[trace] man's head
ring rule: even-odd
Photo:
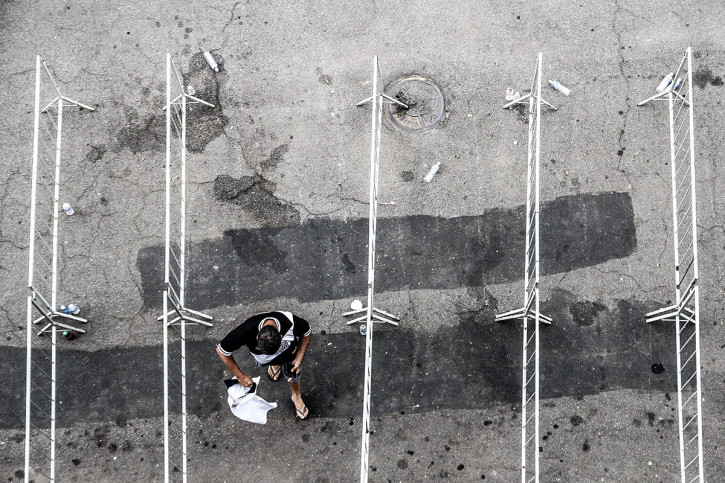
[[[263,354],[272,355],[277,352],[281,344],[281,336],[273,319],[268,319],[260,330],[258,336],[258,345]],[[268,320],[272,322],[271,324],[267,324]]]

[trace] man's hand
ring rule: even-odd
[[[299,373],[300,367],[302,362],[301,358],[298,357],[293,360],[292,365],[291,372],[296,374]]]
[[[237,376],[237,379],[239,383],[243,386],[248,387],[252,386],[253,382],[252,378],[249,375],[245,374],[241,374],[241,377]]]

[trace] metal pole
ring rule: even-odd
[[[689,123],[690,127],[689,138],[690,143],[691,185],[693,256],[694,271],[693,274],[695,281],[699,280],[697,223],[696,196],[695,158],[694,127],[694,111],[692,82],[691,47],[687,48],[688,83],[689,91],[688,96],[689,106]],[[695,285],[694,289],[695,307],[695,317],[696,371],[698,425],[697,429],[698,433],[698,453],[699,481],[704,483],[704,472],[702,426],[702,412],[700,347],[699,286]]]
[[[699,286],[695,285],[695,330],[696,334],[695,338],[696,348],[696,367],[697,373],[696,377],[697,391],[697,403],[698,419],[697,423],[698,439],[698,454],[699,476],[699,481],[704,483],[704,471],[702,431],[702,398],[701,391],[700,360],[700,335],[699,312]]]
[[[164,378],[163,385],[164,407],[164,481],[169,482],[169,431],[168,380],[168,296],[168,292],[164,289],[163,296],[163,337],[164,341],[163,348],[163,372]]]
[[[165,174],[166,178],[165,215],[165,286],[168,290],[169,285],[170,245],[170,187],[171,183],[170,170],[170,161],[171,157],[170,146],[171,137],[170,133],[171,123],[171,73],[172,63],[170,53],[167,53],[167,80],[166,99],[167,103],[166,116],[166,161]],[[169,482],[169,441],[168,372],[168,292],[164,289],[163,296],[163,359],[164,426],[164,481]]]
[[[37,193],[37,179],[39,148],[40,92],[41,59],[39,55],[36,58],[36,73],[35,96],[34,130],[33,141],[32,177],[31,198],[30,225],[29,256],[28,288],[33,286],[34,270],[35,232],[36,203]]]
[[[58,101],[58,114],[56,148],[55,193],[54,192],[53,231],[52,287],[51,298],[51,310],[55,312],[57,305],[57,255],[58,233],[58,220],[60,176],[63,101],[59,96]],[[50,477],[51,481],[55,481],[55,462],[56,440],[56,382],[57,360],[57,327],[53,324],[52,329],[51,370],[51,405],[50,470]]]
[[[187,411],[186,388],[186,360],[185,362],[186,353],[185,326],[186,322],[183,317],[181,320],[181,361],[181,371],[182,421],[182,456],[183,460],[182,465],[183,478],[183,483],[187,483]]]
[[[27,312],[26,344],[27,348],[26,355],[26,404],[25,427],[25,455],[24,468],[25,482],[29,481],[30,461],[30,444],[31,422],[31,399],[32,381],[31,376],[32,362],[32,338],[33,334],[32,327],[32,295],[28,295]]]
[[[675,280],[676,304],[679,306],[681,299],[681,292],[679,286],[679,245],[677,207],[677,186],[676,175],[677,169],[676,162],[673,105],[673,94],[671,88],[667,94],[668,104],[668,110],[670,138],[672,206],[673,228],[673,240],[675,264]],[[684,435],[683,428],[681,358],[681,345],[680,334],[682,321],[679,312],[675,315],[677,361],[678,409],[679,454],[681,465],[681,482],[686,483]]]
[[[180,218],[180,262],[179,301],[182,309],[185,307],[185,219],[186,197],[185,191],[186,181],[186,171],[185,167],[186,159],[186,118],[187,100],[184,94],[183,85],[181,85],[182,93],[182,128],[181,137],[181,195]],[[172,60],[172,65],[176,75],[176,70]],[[178,73],[176,76],[178,82]]]
[[[61,150],[62,126],[62,120],[63,104],[62,99],[58,98],[58,120],[57,125],[56,150],[55,182],[54,191],[53,224],[53,239],[52,246],[53,250],[52,265],[52,279],[51,302],[51,310],[55,312],[57,305],[57,256],[58,234],[59,188],[60,190],[60,172]]]
[[[378,58],[374,55],[373,64],[373,78],[371,136],[371,153],[369,227],[369,236],[368,245],[369,249],[368,264],[368,293],[366,325],[367,329],[366,333],[364,394],[362,432],[360,482],[367,482],[368,478],[371,393],[371,383],[373,324],[375,249],[376,211],[377,156],[379,152],[377,144],[378,138],[377,132],[379,93],[378,79],[379,75],[378,68]]]
[[[165,173],[166,177],[165,214],[165,259],[164,282],[168,287],[170,280],[169,272],[170,260],[170,194],[171,178],[170,174],[171,150],[170,146],[171,136],[170,132],[171,128],[171,90],[170,86],[171,80],[171,56],[167,52],[167,87],[166,98],[167,102],[166,117],[166,161]]]
[[[32,289],[34,274],[35,223],[37,190],[37,179],[39,148],[40,91],[41,59],[38,54],[36,61],[35,103],[34,122],[31,199],[30,220],[28,287]],[[32,375],[32,320],[32,293],[28,298],[26,338],[26,409],[25,432],[25,456],[24,471],[26,482],[29,478],[30,462],[31,407]]]
[[[542,53],[540,52],[538,56],[537,69],[536,122],[535,171],[535,204],[534,208],[535,226],[535,285],[534,287],[536,300],[535,333],[535,349],[536,353],[535,358],[535,443],[534,447],[535,457],[535,468],[536,482],[538,483],[540,471],[539,464],[539,453],[538,448],[539,440],[539,413],[540,409],[539,404],[539,350],[540,346],[539,341],[540,320],[539,275],[539,210],[540,202],[539,198],[540,192],[539,180],[540,154],[540,124],[541,102],[541,77]]]

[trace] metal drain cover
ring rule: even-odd
[[[386,94],[408,105],[408,110],[394,103],[387,104],[386,111],[388,117],[396,128],[409,132],[422,132],[430,130],[445,118],[444,101],[443,95],[439,87],[430,79],[420,76],[410,76],[394,82]]]

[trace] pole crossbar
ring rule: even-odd
[[[523,333],[522,338],[521,453],[521,482],[539,481],[540,468],[539,461],[539,398],[540,390],[539,367],[540,324],[552,324],[552,319],[540,313],[539,228],[540,201],[539,174],[541,142],[540,133],[541,103],[557,109],[541,98],[542,54],[539,52],[529,94],[507,104],[503,108],[512,108],[517,104],[527,103],[529,108],[527,169],[526,184],[526,201],[524,257],[524,286],[523,307],[496,315],[495,321],[522,320]]]
[[[162,321],[163,331],[164,421],[164,482],[176,479],[186,483],[188,478],[187,455],[187,422],[188,416],[186,396],[186,325],[193,324],[212,327],[213,316],[187,308],[185,287],[186,277],[186,165],[187,143],[187,105],[200,104],[213,108],[213,104],[188,94],[184,87],[183,78],[173,62],[171,55],[167,53],[166,100],[163,110],[166,114],[166,154],[165,179],[166,185],[165,208],[165,254],[163,312],[156,320]],[[180,418],[171,416],[169,402],[173,405],[174,410],[180,413]]]
[[[378,179],[379,169],[383,103],[395,103],[406,109],[407,105],[391,97],[384,94],[382,77],[379,64],[378,57],[373,56],[373,71],[372,96],[356,104],[361,106],[367,103],[372,103],[370,167],[369,223],[368,240],[368,266],[367,303],[365,307],[344,313],[342,317],[348,317],[364,314],[348,321],[348,325],[364,321],[366,329],[365,338],[365,364],[363,386],[363,406],[361,448],[360,479],[362,483],[367,482],[369,466],[371,393],[373,332],[374,322],[379,322],[397,326],[400,319],[396,316],[378,309],[374,307],[374,288],[375,274],[378,194]]]
[[[44,60],[38,55],[36,61],[31,194],[30,214],[28,284],[26,350],[26,383],[25,450],[24,472],[26,481],[40,475],[52,482],[56,477],[56,392],[58,359],[57,354],[58,329],[83,334],[86,330],[67,324],[65,320],[87,323],[86,319],[61,312],[57,308],[57,296],[59,284],[58,255],[60,196],[61,186],[60,177],[64,107],[74,107],[94,111],[92,107],[63,96]],[[36,336],[49,335],[50,352],[33,341],[34,326],[42,322],[46,323]],[[45,438],[37,442],[35,437],[41,435]],[[49,424],[44,429],[40,424]],[[34,314],[41,315],[35,319]]]
[[[704,482],[703,440],[702,431],[702,402],[700,368],[700,352],[699,281],[697,241],[696,188],[694,142],[694,124],[692,66],[692,51],[688,46],[671,82],[664,91],[642,101],[637,106],[642,106],[654,100],[668,100],[672,202],[675,304],[646,314],[645,319],[647,323],[659,321],[675,322],[675,331],[677,366],[679,450],[680,456],[680,476],[682,482],[695,481]],[[679,118],[683,106],[687,106],[686,114],[675,129],[675,123]],[[690,403],[696,400],[696,408],[692,409]],[[688,390],[694,391],[688,396],[684,392]],[[689,415],[685,416],[686,405]],[[685,250],[681,251],[684,242]],[[681,155],[684,145],[686,149]],[[694,347],[690,342],[694,340]]]

